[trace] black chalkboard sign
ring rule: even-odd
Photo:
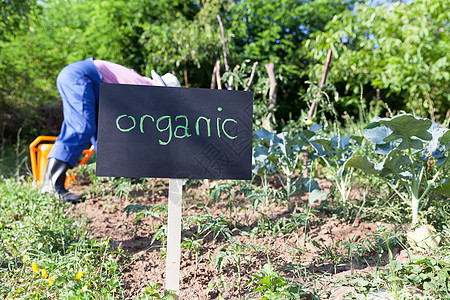
[[[100,89],[96,175],[100,176],[127,177],[190,178],[197,179],[251,179],[252,149],[252,130],[253,96],[252,92],[185,88],[110,84],[102,83]]]

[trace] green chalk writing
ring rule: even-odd
[[[192,135],[188,133],[188,121],[189,123],[187,116],[183,115],[182,115],[175,117],[175,120],[182,118],[186,121],[185,122],[184,127],[183,125],[179,125],[175,128],[174,135],[177,138],[182,138],[189,137]],[[178,135],[177,133],[178,129],[183,130],[181,131],[185,130],[184,131],[183,135]]]
[[[205,117],[201,116],[197,119],[196,123],[195,128],[196,126],[196,134],[199,135],[200,135],[200,128],[199,124],[202,119],[206,121],[207,130],[208,134],[208,138],[209,137],[211,133],[210,130],[210,119],[209,119]]]
[[[139,116],[135,116],[126,114],[122,114],[116,117],[115,123],[116,127],[120,132],[125,133],[133,132],[133,130],[137,131],[141,134],[152,134],[157,135],[158,143],[163,146],[170,144],[173,139],[186,139],[195,136],[215,137],[233,140],[238,137],[237,132],[238,121],[232,118],[228,118],[199,116],[175,115],[176,116],[166,115],[158,116],[146,114]],[[222,108],[218,106],[217,111],[223,113]],[[137,122],[138,119],[139,128],[136,128]]]
[[[134,117],[132,116],[127,116],[125,113],[124,115],[120,115],[116,120],[116,125],[119,130],[123,132],[128,132],[132,130],[136,126],[136,122]],[[119,124],[120,119],[126,116],[132,120],[133,122],[133,126],[132,126],[127,129],[123,129]]]
[[[148,115],[143,115],[140,120],[140,132],[143,133],[144,133],[143,126],[145,118],[150,118],[154,123],[154,118],[152,116]]]
[[[226,119],[222,124],[222,130],[226,136],[230,139],[234,139],[238,137],[236,136],[231,136],[226,132],[225,128],[225,124],[228,122],[232,122],[236,124],[237,124],[237,121],[233,119]]]
[[[168,131],[168,138],[166,142],[159,140],[159,143],[162,145],[167,145],[171,141],[172,135],[172,126],[171,117],[169,116],[162,116],[157,120],[156,125],[157,130],[161,132]],[[167,125],[165,128],[161,129],[159,126],[160,122],[164,120],[167,120]]]

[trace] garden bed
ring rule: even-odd
[[[373,273],[389,264],[389,253],[383,250],[383,232],[388,232],[391,238],[396,227],[380,222],[366,222],[346,223],[328,216],[320,210],[319,202],[308,208],[307,194],[303,194],[294,200],[301,216],[296,218],[282,206],[271,206],[271,215],[265,224],[261,223],[261,216],[248,208],[251,204],[243,199],[212,201],[208,195],[212,183],[207,181],[197,181],[186,186],[184,194],[183,217],[185,222],[190,216],[211,216],[211,220],[215,219],[226,220],[233,231],[231,242],[220,234],[214,242],[212,233],[202,236],[196,236],[198,227],[193,223],[182,231],[182,240],[197,242],[197,247],[187,244],[182,248],[180,294],[181,299],[230,299],[258,297],[254,289],[256,283],[255,277],[269,261],[275,271],[305,295],[305,299],[315,295],[322,298],[335,297],[339,298],[348,293],[357,293],[349,281]],[[138,192],[133,192],[121,197],[108,197],[93,195],[85,203],[69,208],[72,215],[87,219],[92,238],[101,240],[108,239],[113,248],[122,248],[127,255],[120,258],[120,262],[124,269],[122,278],[125,298],[133,298],[141,295],[150,282],[165,286],[165,269],[164,250],[160,240],[152,241],[153,236],[166,220],[165,216],[158,218],[147,216],[135,220],[136,212],[127,213],[131,208],[154,207],[167,204],[168,180],[149,179]],[[397,246],[392,249],[393,259],[403,262],[407,259],[406,251]],[[331,186],[326,180],[320,180],[321,188],[325,190]],[[233,201],[232,205],[239,205],[230,211],[227,201]],[[218,264],[218,258],[223,258],[222,264]],[[74,187],[81,192],[83,187]],[[86,184],[85,192],[90,189]]]

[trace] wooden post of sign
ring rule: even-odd
[[[166,285],[165,289],[176,291],[176,300],[179,296],[180,268],[181,246],[181,227],[182,205],[182,188],[184,183],[184,179],[169,179],[168,215],[167,249],[166,264]]]

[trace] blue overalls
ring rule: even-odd
[[[60,161],[65,162],[72,167],[75,167],[82,152],[86,148],[90,141],[96,151],[97,143],[97,126],[99,98],[99,87],[102,80],[102,76],[95,66],[92,58],[72,63],[62,69],[57,78],[57,88],[62,98],[64,119],[62,125],[60,133],[47,158],[54,158]]]

